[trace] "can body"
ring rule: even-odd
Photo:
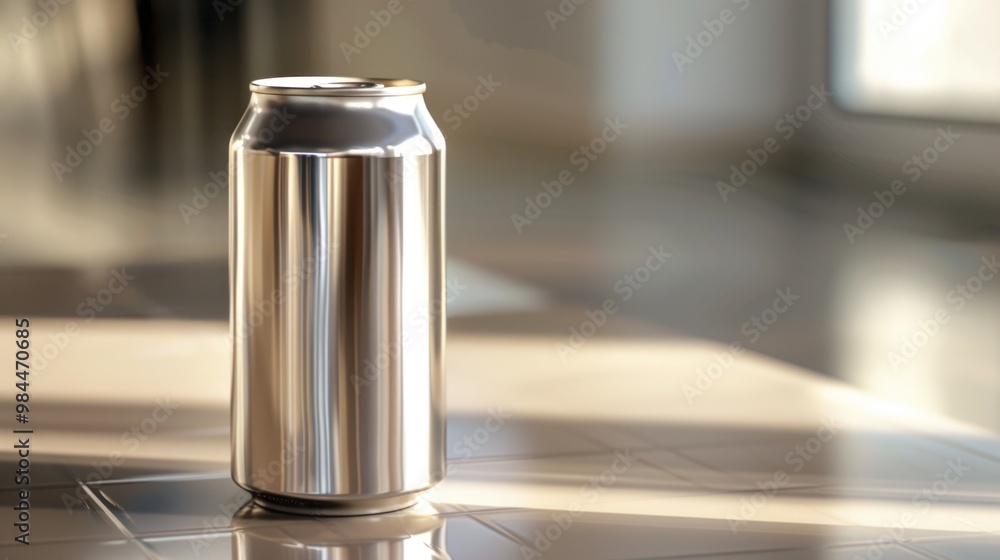
[[[445,420],[443,374],[445,322],[444,139],[422,101],[423,84],[402,80],[324,78],[278,78],[253,82],[250,105],[230,142],[230,235],[231,333],[233,341],[232,477],[263,506],[287,512],[338,515],[363,514],[404,508],[443,477]]]

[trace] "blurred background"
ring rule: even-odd
[[[451,277],[463,287],[452,303],[451,329],[570,335],[610,298],[618,304],[616,328],[598,329],[597,337],[703,338],[732,343],[847,381],[881,397],[992,428],[1000,428],[1000,315],[996,255],[1000,233],[1000,42],[994,30],[1000,4],[986,0],[775,0],[470,2],[451,0],[377,0],[350,2],[238,0],[25,0],[0,3],[0,24],[8,44],[0,50],[0,294],[0,314],[36,317],[142,317],[225,320],[227,313],[227,142],[249,99],[248,81],[279,74],[408,77],[428,82],[426,101],[448,141],[448,245]],[[92,383],[111,383],[130,372],[105,370]],[[657,269],[642,270],[652,252],[669,255]],[[690,371],[692,386],[705,370]]]

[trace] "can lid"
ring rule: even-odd
[[[422,93],[427,89],[423,82],[405,79],[367,78],[316,76],[302,76],[298,77],[275,77],[251,81],[249,88],[251,92],[278,95],[327,96],[331,97],[348,96],[392,96],[418,94]]]

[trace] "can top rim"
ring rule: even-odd
[[[426,90],[426,85],[422,82],[406,79],[366,78],[350,77],[311,76],[299,76],[295,77],[275,77],[255,80],[251,82],[249,88],[251,92],[265,94],[334,97],[349,96],[393,96],[419,94]]]

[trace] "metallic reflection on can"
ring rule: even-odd
[[[233,479],[265,507],[288,512],[339,515],[385,512],[414,504],[419,494],[440,481],[444,472],[444,414],[443,359],[445,326],[444,139],[423,103],[424,84],[407,80],[320,78],[276,78],[252,82],[250,105],[232,137],[230,149],[230,267],[234,381],[232,409]]]

